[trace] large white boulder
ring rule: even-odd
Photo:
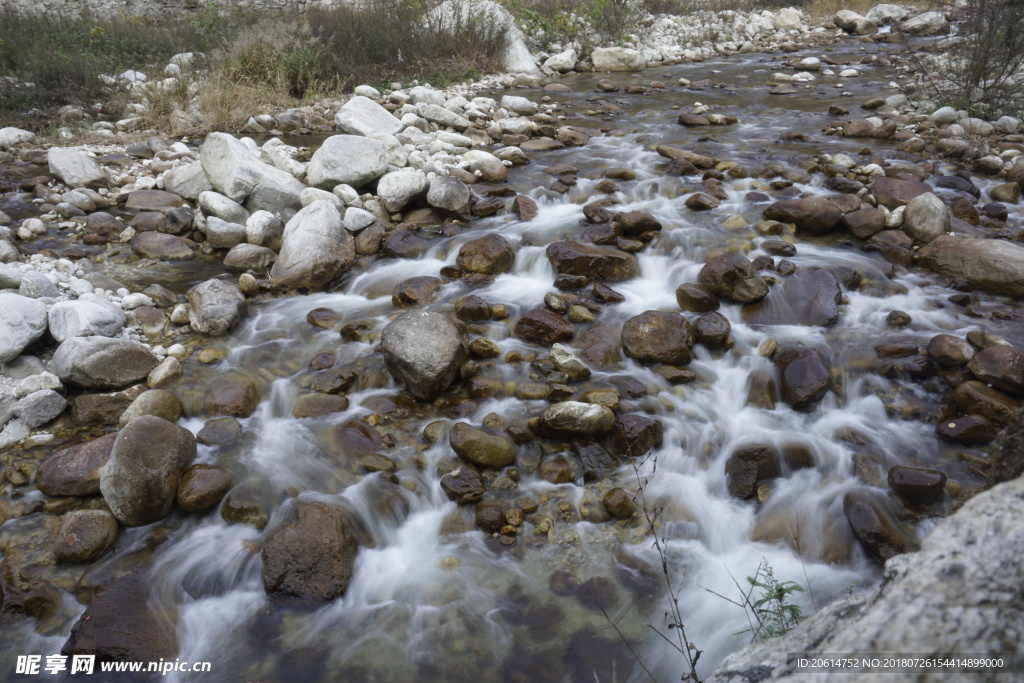
[[[900,27],[905,32],[914,36],[926,36],[942,34],[948,32],[949,28],[949,23],[942,12],[931,11],[923,13],[903,22]]]
[[[388,212],[393,213],[401,211],[414,199],[424,196],[427,192],[429,185],[428,178],[420,171],[401,171],[385,174],[378,182],[378,195]]]
[[[594,50],[591,56],[595,71],[636,71],[643,70],[646,66],[646,60],[641,52],[633,49],[618,47],[611,47],[607,48],[598,48]]]
[[[200,149],[200,162],[210,183],[217,192],[238,203],[245,203],[250,210],[280,211],[289,208],[300,208],[299,195],[305,186],[287,172],[262,162],[254,149],[227,133],[210,133]]]
[[[84,152],[72,149],[54,148],[48,151],[48,162],[50,173],[70,187],[75,188],[104,186],[109,180],[109,176],[106,170]]]
[[[498,3],[491,0],[446,0],[426,15],[426,21],[431,25],[443,27],[456,31],[472,22],[484,29],[489,29],[504,34],[507,38],[506,48],[502,58],[502,68],[508,73],[523,73],[534,76],[540,76],[541,72],[534,61],[521,30],[516,26],[513,15]]]
[[[57,302],[50,310],[48,316],[50,332],[56,341],[61,342],[73,337],[103,336],[112,337],[120,334],[125,324],[125,316],[122,308],[95,294],[83,294],[77,300]]]
[[[344,228],[342,218],[337,209],[330,201],[317,200],[297,213],[285,226],[280,254],[271,271],[273,286],[277,289],[319,288],[334,280],[351,266],[355,255],[354,241],[350,233]]]
[[[361,136],[347,135],[336,135],[326,139],[312,157],[307,167],[307,181],[310,185],[330,191],[337,185],[346,184],[358,189],[379,177],[385,172],[388,163],[387,148],[382,142]]]
[[[29,131],[13,127],[0,128],[0,150],[16,146],[16,145],[32,141],[35,135]]]
[[[367,136],[382,135],[394,135],[403,129],[402,123],[386,109],[369,98],[357,95],[343,105],[335,117],[335,125],[339,131],[346,134]]]
[[[45,305],[37,300],[15,294],[0,293],[0,362],[8,362],[19,356],[26,347],[44,334],[47,329],[47,313]]]

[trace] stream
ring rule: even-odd
[[[198,461],[231,470],[236,485],[271,515],[290,497],[340,504],[356,518],[361,549],[345,596],[323,605],[294,604],[266,596],[261,576],[261,531],[249,524],[228,524],[220,514],[189,515],[179,510],[158,525],[122,530],[116,553],[88,568],[85,580],[98,581],[133,557],[146,567],[150,606],[175,625],[181,661],[211,661],[216,680],[273,683],[296,681],[672,681],[688,670],[670,621],[670,584],[689,639],[701,652],[697,672],[708,677],[724,657],[752,640],[750,613],[734,603],[765,561],[779,581],[795,581],[804,589],[790,597],[806,614],[881,579],[880,565],[857,543],[844,513],[844,495],[859,491],[889,492],[885,473],[896,464],[945,472],[948,492],[981,488],[985,479],[962,453],[984,458],[988,447],[971,449],[939,439],[934,428],[946,387],[937,376],[921,383],[875,373],[876,346],[981,330],[1024,345],[1024,325],[992,315],[1010,300],[982,294],[969,310],[951,303],[951,284],[916,267],[901,267],[837,234],[794,240],[796,273],[825,268],[844,286],[837,324],[808,326],[785,298],[755,316],[724,300],[719,311],[731,323],[731,349],[693,346],[693,381],[677,384],[614,348],[588,379],[569,382],[574,400],[587,391],[617,389],[620,414],[639,413],[657,418],[665,428],[661,445],[586,483],[572,450],[550,438],[518,446],[515,467],[484,472],[490,499],[525,513],[514,537],[478,530],[472,508],[450,501],[437,482],[453,458],[447,438],[429,438],[456,421],[523,426],[549,404],[526,390],[545,382],[547,349],[517,339],[512,326],[523,312],[544,306],[556,274],[544,251],[554,241],[583,238],[582,206],[596,198],[613,198],[612,211],[646,210],[664,227],[638,254],[640,277],[607,284],[624,298],[620,303],[599,302],[588,287],[559,294],[591,305],[597,321],[589,328],[576,324],[575,352],[586,329],[608,330],[616,341],[625,320],[649,310],[679,311],[675,289],[696,279],[709,254],[740,248],[753,260],[775,236],[755,232],[767,203],[748,195],[759,191],[773,198],[825,194],[823,173],[802,173],[801,163],[816,155],[845,153],[860,163],[898,159],[892,142],[824,136],[830,104],[856,110],[869,97],[893,94],[894,67],[859,63],[896,47],[852,42],[790,54],[745,54],[627,74],[586,74],[562,80],[572,92],[517,89],[514,94],[560,103],[565,124],[606,129],[585,146],[531,154],[531,164],[510,169],[508,185],[537,202],[537,217],[522,222],[510,211],[472,221],[466,231],[446,237],[439,224],[420,231],[430,244],[421,258],[360,261],[332,291],[255,302],[241,328],[208,343],[225,354],[220,364],[199,364],[194,353],[174,387],[189,415],[180,423],[195,433],[203,427],[203,395],[226,377],[243,374],[258,384],[262,398],[238,442],[222,447],[200,445]],[[433,405],[413,401],[390,377],[376,348],[382,328],[401,311],[391,301],[396,284],[455,265],[460,245],[493,231],[505,237],[517,251],[513,270],[476,289],[461,280],[446,281],[427,309],[454,317],[455,301],[469,293],[508,310],[508,318],[469,323],[470,337],[486,336],[501,349],[497,358],[479,359],[480,392],[452,391]],[[772,410],[748,404],[750,376],[775,370],[759,349],[771,339],[823,349],[829,356],[834,388],[810,410],[795,410],[781,401]],[[58,653],[83,608],[70,593],[70,569],[58,569],[55,584],[65,588],[60,609],[43,620],[8,621],[0,641],[0,662],[24,653]],[[666,175],[661,143],[740,163],[749,173],[723,176],[724,201],[711,211],[693,212],[683,202],[702,186],[699,178]],[[297,420],[292,411],[313,382],[310,360],[325,352],[356,373],[346,411]],[[786,454],[782,475],[746,501],[729,494],[725,464],[736,448],[764,444]],[[855,78],[821,75],[793,95],[769,95],[768,77],[792,57],[825,56],[860,71]],[[162,283],[178,293],[210,276],[210,265],[199,261],[183,270],[161,264],[133,277],[112,257],[105,268],[125,282]],[[952,494],[935,504],[907,510],[904,532],[921,540],[952,507]],[[675,118],[699,102],[741,123],[707,127],[680,127]],[[615,486],[635,495],[636,512],[625,520],[611,519],[600,501]],[[39,514],[9,520],[0,530],[7,539],[46,533]],[[547,189],[557,179],[544,170],[559,163],[578,168],[577,181],[563,193]],[[595,92],[599,77],[624,87],[661,81],[668,87],[632,94]],[[395,465],[394,478],[360,465],[368,454],[383,454]],[[307,323],[310,310],[336,311],[340,321],[328,330]],[[551,461],[570,472],[569,483],[553,483],[540,476]],[[792,183],[758,179],[756,169],[772,164]],[[886,320],[894,309],[909,314],[912,324],[895,329]],[[724,84],[697,90],[679,87],[679,78]],[[50,444],[26,452],[40,461],[55,448]],[[165,681],[197,681],[200,677],[171,672]],[[1008,225],[1021,224],[1020,210],[1012,205]],[[604,194],[606,170],[618,189]],[[786,278],[765,270],[775,289]]]

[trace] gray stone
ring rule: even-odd
[[[472,125],[468,119],[450,110],[440,106],[432,104],[421,103],[417,106],[417,110],[420,116],[427,120],[440,126],[452,128],[462,131],[468,128]]]
[[[861,656],[913,653],[915,657],[944,657],[951,653],[969,653],[980,658],[1019,650],[1016,640],[1007,635],[1019,628],[1024,592],[1019,559],[1024,552],[1024,528],[1018,523],[1024,513],[1024,479],[1018,478],[978,494],[951,516],[939,522],[917,552],[895,556],[886,563],[882,583],[867,592],[859,593],[822,608],[784,635],[752,644],[726,658],[707,683],[750,683],[766,681],[802,682],[812,680],[832,680],[837,674],[808,674],[788,671],[787,653],[805,653],[811,657],[824,653],[857,653]],[[878,673],[843,672],[842,681],[852,683],[875,683]],[[938,680],[949,677],[945,674],[920,674],[915,680]],[[984,680],[999,680],[996,673]]]
[[[247,229],[244,224],[227,222],[212,216],[206,219],[206,235],[209,246],[216,249],[230,249],[244,242],[247,237]]]
[[[72,337],[59,345],[50,363],[50,371],[57,376],[67,385],[87,389],[118,389],[143,380],[158,364],[157,358],[144,346],[136,342],[102,337]]]
[[[167,191],[172,192],[190,200],[196,200],[202,193],[213,189],[200,162],[194,162],[177,166],[166,171],[163,176],[164,187]]]
[[[66,400],[58,392],[48,389],[31,393],[19,401],[14,408],[14,414],[18,417],[31,429],[40,427],[52,421],[63,411],[67,404]]]
[[[248,243],[276,250],[280,250],[281,242],[284,231],[284,225],[279,217],[268,211],[261,210],[253,213],[246,222],[246,239]]]
[[[267,271],[277,259],[277,255],[272,249],[251,244],[237,244],[225,256],[224,263],[226,267],[246,270]]]
[[[95,439],[58,450],[41,463],[37,471],[36,484],[40,491],[50,496],[91,496],[99,493],[100,471],[107,461],[116,438],[116,432]]]
[[[101,555],[113,545],[119,532],[119,526],[115,517],[108,510],[74,510],[62,515],[55,542],[54,549],[57,560],[63,563],[83,563],[92,561]]]
[[[942,34],[948,32],[949,28],[949,24],[941,12],[933,11],[925,12],[903,22],[900,26],[901,30],[913,36],[925,36]]]
[[[22,279],[19,288],[19,294],[24,297],[35,299],[44,298],[56,298],[60,296],[60,291],[54,283],[45,275],[37,271],[30,270],[23,273]]]
[[[429,186],[427,177],[420,171],[387,173],[378,180],[377,193],[387,211],[393,213],[401,211],[413,200],[426,194]]]
[[[380,348],[389,371],[412,395],[421,400],[431,401],[443,392],[455,379],[461,365],[467,357],[466,343],[458,328],[445,316],[438,313],[422,311],[402,314],[386,326],[382,332]]]
[[[198,205],[204,216],[213,216],[227,222],[245,224],[251,214],[241,205],[218,192],[207,191],[201,193],[198,198]]]
[[[35,341],[47,331],[47,314],[45,305],[35,300],[16,294],[0,293],[0,362],[6,363],[18,357],[28,345]]]
[[[197,452],[196,440],[190,431],[158,417],[146,415],[134,419],[123,428],[116,438],[110,456],[100,475],[100,490],[115,517],[125,526],[131,527],[147,525],[168,517],[173,507],[181,472],[195,459]]]
[[[941,235],[919,251],[919,264],[940,274],[964,280],[977,288],[1017,297],[1024,297],[1024,246],[1007,240],[987,239],[967,239],[950,235]]]
[[[633,49],[618,47],[607,47],[594,49],[591,56],[595,71],[640,71],[646,67],[647,61],[644,57],[643,53]]]
[[[0,129],[0,150],[5,150],[23,143],[31,142],[36,137],[33,133],[26,130],[8,126]]]
[[[929,192],[913,198],[907,203],[904,213],[903,231],[916,241],[927,244],[936,238],[949,232],[951,223],[950,214],[942,200],[934,194]]]
[[[343,105],[335,117],[335,125],[340,132],[347,134],[372,137],[378,135],[395,135],[403,129],[402,123],[386,109],[367,97],[356,95]]]
[[[193,330],[207,336],[217,336],[225,334],[236,327],[247,315],[247,301],[237,286],[224,280],[212,279],[190,288],[186,295],[189,306],[189,321]]]
[[[48,161],[50,174],[72,188],[105,186],[109,181],[109,176],[106,170],[84,152],[71,149],[53,148],[48,151]]]
[[[280,254],[271,271],[273,286],[277,289],[316,288],[326,285],[347,270],[354,260],[355,250],[352,235],[343,227],[341,217],[336,207],[328,201],[318,200],[297,213],[286,225]]]
[[[287,172],[263,163],[255,153],[243,143],[226,133],[211,133],[206,139],[200,151],[200,161],[208,179],[215,190],[238,203],[251,199],[250,210],[264,209],[274,211],[300,207],[299,197],[304,185]]]
[[[464,220],[469,220],[471,213],[470,205],[471,193],[468,186],[460,179],[449,176],[436,176],[430,182],[430,186],[427,195],[427,201],[429,205],[452,214]]]
[[[309,184],[321,189],[330,190],[340,184],[346,184],[358,189],[382,175],[387,169],[387,148],[382,142],[361,136],[345,135],[337,135],[326,139],[312,157],[307,168],[307,180]]]
[[[52,306],[48,315],[50,333],[58,343],[73,337],[82,337],[95,336],[112,337],[120,334],[125,324],[125,316],[122,308],[101,297],[93,294],[84,294],[74,301],[61,301]]]

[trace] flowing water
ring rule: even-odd
[[[808,613],[880,578],[879,568],[856,543],[842,510],[845,493],[875,485],[885,490],[884,472],[895,463],[938,468],[965,489],[982,483],[953,446],[938,439],[927,418],[939,413],[942,388],[872,375],[873,346],[890,341],[926,342],[933,334],[984,329],[1018,344],[1024,332],[1012,322],[969,317],[946,300],[955,292],[928,273],[897,267],[834,236],[797,242],[797,269],[819,267],[862,276],[859,288],[846,290],[838,324],[829,328],[796,325],[776,303],[777,324],[746,324],[739,305],[722,305],[736,343],[730,351],[694,347],[695,382],[673,387],[648,367],[622,356],[573,387],[579,393],[625,380],[643,384],[647,396],[622,399],[621,412],[647,412],[663,421],[663,445],[597,483],[551,485],[536,474],[539,462],[559,455],[556,447],[523,446],[515,471],[488,475],[489,494],[530,510],[514,544],[505,545],[475,528],[472,510],[449,501],[438,485],[437,467],[452,456],[445,438],[434,444],[423,438],[424,426],[439,419],[481,421],[492,413],[515,425],[540,414],[547,401],[518,400],[511,389],[477,401],[454,399],[432,406],[403,399],[374,350],[378,333],[397,313],[390,296],[398,282],[454,264],[460,244],[495,230],[517,247],[515,268],[480,290],[449,281],[429,309],[452,315],[454,300],[470,292],[509,309],[509,320],[473,324],[472,331],[496,341],[503,355],[483,372],[504,386],[531,381],[531,363],[500,361],[511,351],[528,359],[546,353],[510,333],[518,314],[542,304],[556,276],[543,251],[548,243],[581,235],[582,204],[590,201],[606,167],[631,168],[637,179],[618,182],[618,210],[644,209],[660,220],[665,228],[639,255],[641,277],[612,285],[626,300],[602,306],[595,323],[617,334],[625,319],[651,309],[676,310],[675,288],[695,279],[710,250],[751,238],[755,256],[763,239],[748,229],[726,230],[720,223],[732,213],[757,223],[765,205],[747,203],[745,195],[765,181],[726,180],[727,199],[717,210],[695,214],[682,203],[700,182],[665,175],[654,145],[668,143],[738,161],[751,169],[771,162],[793,169],[810,154],[845,152],[856,156],[865,142],[820,135],[830,103],[854,107],[894,78],[889,67],[858,66],[862,75],[835,89],[836,77],[820,76],[812,88],[784,97],[767,95],[766,79],[786,56],[745,55],[612,77],[622,85],[662,79],[670,88],[648,95],[611,94],[623,113],[591,116],[594,77],[567,79],[574,93],[552,94],[569,122],[610,129],[587,146],[532,155],[533,164],[510,171],[510,185],[538,201],[539,215],[528,223],[507,214],[474,221],[469,231],[446,239],[436,232],[427,253],[417,260],[378,260],[352,272],[335,291],[278,299],[253,306],[243,327],[214,343],[226,352],[226,361],[213,368],[189,361],[179,392],[196,413],[206,387],[231,372],[246,372],[260,381],[264,400],[244,424],[244,440],[222,450],[200,445],[199,461],[226,467],[272,510],[289,496],[330,501],[355,513],[362,545],[346,595],[323,606],[288,604],[266,597],[260,575],[260,531],[246,524],[228,525],[219,515],[173,516],[153,529],[124,530],[117,556],[151,546],[151,604],[176,622],[182,661],[211,661],[218,681],[613,681],[650,680],[638,661],[659,681],[678,680],[686,662],[657,632],[670,637],[666,580],[676,592],[687,635],[701,651],[701,676],[751,639],[749,615],[733,601],[765,558],[780,581],[796,581],[806,590],[793,598]],[[748,376],[773,365],[756,350],[768,337],[829,350],[836,386],[811,412],[747,407]],[[775,481],[763,502],[737,500],[726,491],[725,462],[737,445],[805,446],[814,462]],[[309,360],[325,350],[359,372],[347,412],[296,420],[291,411],[310,381]],[[81,609],[69,596],[60,614],[35,630],[26,622],[7,634],[7,652],[57,652]],[[397,463],[398,486],[378,474],[366,475],[344,445],[368,436],[354,433],[350,421],[369,416],[385,439],[372,445]],[[600,499],[613,485],[642,493],[667,558],[667,576],[644,514],[609,522]],[[671,105],[691,106],[698,101],[741,119],[740,125],[688,130],[677,125]],[[367,326],[353,342],[306,323],[307,312],[324,306]],[[559,162],[580,168],[579,183],[564,195],[543,188],[554,180],[542,170]],[[947,508],[939,504],[920,516],[911,533],[924,537]],[[728,86],[691,92],[674,85],[678,77],[712,79]],[[901,331],[886,326],[886,315],[896,309],[910,313],[914,324]],[[830,54],[840,62],[858,61],[864,53],[855,43]],[[858,471],[857,457],[877,457],[877,473]],[[1005,304],[991,295],[977,305],[984,313]],[[798,190],[823,194],[821,174]],[[779,142],[786,131],[802,132],[814,140]],[[894,156],[885,142],[872,151],[882,159]],[[204,420],[194,416],[184,425],[197,432]],[[167,680],[199,680],[173,673]],[[523,91],[535,100],[547,93]]]

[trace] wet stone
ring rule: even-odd
[[[182,474],[177,488],[176,499],[179,505],[188,512],[195,513],[205,512],[218,504],[233,486],[233,479],[230,472],[222,468],[204,464],[194,464],[187,468]]]
[[[979,415],[962,415],[942,420],[936,427],[936,432],[940,437],[953,442],[968,446],[984,445],[995,439],[998,431],[990,421]]]
[[[778,454],[774,448],[768,445],[750,445],[741,447],[733,451],[725,465],[729,493],[736,497],[744,499],[753,498],[757,493],[758,486],[771,479],[782,475]]]
[[[947,478],[944,473],[934,470],[903,466],[895,466],[890,469],[888,475],[888,483],[892,489],[906,498],[914,502],[926,504],[934,503],[942,497]]]
[[[634,513],[635,507],[630,496],[624,489],[616,487],[608,491],[602,499],[602,504],[611,516],[617,519],[629,519]]]
[[[484,481],[476,467],[469,463],[464,463],[455,469],[443,475],[440,480],[440,486],[450,500],[461,505],[480,501],[485,493]]]
[[[322,417],[334,413],[343,412],[348,409],[349,401],[346,397],[330,394],[318,393],[300,397],[292,411],[293,417],[301,419]]]

